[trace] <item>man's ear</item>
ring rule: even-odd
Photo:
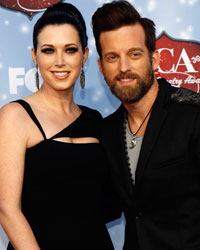
[[[32,59],[35,64],[37,64],[37,62],[36,53],[34,48],[32,48],[31,51]]]
[[[100,58],[98,59],[98,63],[99,71],[100,71],[102,75],[104,75],[102,66],[102,62]]]
[[[160,55],[158,51],[157,50],[153,52],[152,57],[152,67],[154,71],[156,70],[160,62]]]

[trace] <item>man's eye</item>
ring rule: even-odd
[[[42,52],[47,54],[51,54],[55,52],[54,51],[52,48],[44,48],[46,49],[42,49]]]
[[[71,48],[67,48],[66,51],[66,53],[73,54],[77,52],[78,50],[78,48],[72,47]]]
[[[132,59],[133,58],[137,58],[140,57],[141,53],[135,52],[131,54]]]
[[[117,57],[115,55],[111,55],[106,57],[107,61],[115,61]]]

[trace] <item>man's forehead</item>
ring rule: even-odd
[[[100,38],[100,42],[103,54],[104,53],[119,51],[124,51],[137,49],[141,49],[145,50],[146,45],[145,44],[145,36],[144,31],[141,25],[137,24],[133,25],[131,25],[123,26],[117,29],[110,31],[105,31],[101,33]]]

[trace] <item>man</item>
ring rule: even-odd
[[[124,249],[133,250],[200,250],[200,107],[200,95],[184,88],[174,88],[164,79],[156,79],[154,72],[159,63],[159,55],[155,48],[155,27],[153,21],[146,18],[142,18],[132,5],[126,1],[114,1],[104,5],[95,12],[92,18],[93,30],[100,59],[98,61],[99,68],[112,92],[121,100],[122,104],[116,112],[105,118],[103,128],[103,143],[110,162],[111,172],[114,185],[123,203],[126,222]]]

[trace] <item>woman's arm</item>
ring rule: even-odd
[[[9,239],[16,250],[39,250],[40,248],[28,223],[21,211],[20,207],[24,173],[24,166],[26,147],[29,136],[29,133],[27,127],[27,117],[23,109],[17,103],[11,103],[0,109],[0,222]]]

